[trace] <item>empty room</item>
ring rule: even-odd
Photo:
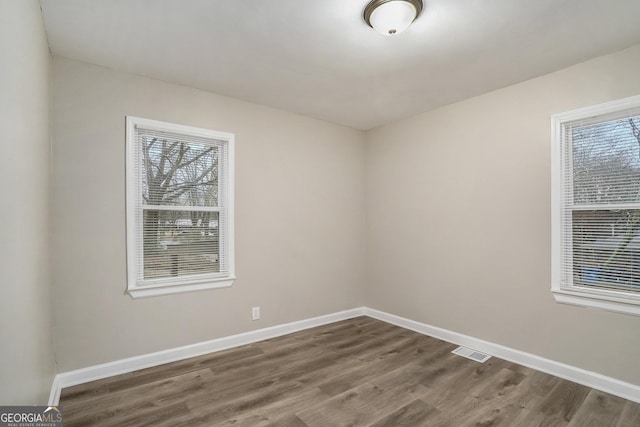
[[[0,247],[0,425],[89,426],[640,426],[640,1],[623,0],[0,0],[0,122],[4,137],[0,168],[3,231]]]

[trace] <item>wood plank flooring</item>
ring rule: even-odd
[[[366,317],[360,317],[257,343],[63,389],[60,403],[64,408],[65,426],[283,426],[288,427],[381,426],[559,426],[576,427],[591,426],[640,427],[640,405],[626,400],[493,357],[483,364],[452,354],[455,345]]]

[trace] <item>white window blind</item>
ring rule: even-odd
[[[600,109],[596,107],[557,116],[554,124],[557,129],[559,151],[553,154],[561,156],[558,164],[559,204],[559,223],[553,239],[559,244],[559,260],[555,260],[558,271],[552,290],[591,299],[600,299],[607,302],[600,307],[639,315],[640,310],[628,306],[640,304],[640,100],[636,99],[638,105],[630,102],[607,104]],[[613,303],[620,303],[624,305],[620,311]]]
[[[233,135],[212,131],[129,117],[128,122],[128,200],[129,290],[132,295],[147,293],[151,295],[227,285],[229,280],[233,280],[232,221],[232,153]]]

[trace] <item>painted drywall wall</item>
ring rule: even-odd
[[[0,244],[0,405],[32,405],[46,403],[54,372],[52,332],[53,328],[50,301],[49,256],[49,163],[50,57],[38,0],[13,1],[1,0],[0,5],[0,94],[0,128],[3,134],[2,153],[0,157],[0,180],[3,184],[0,199],[2,230]]]
[[[55,56],[53,61],[52,266],[58,371],[63,372],[88,366],[357,307],[362,304],[364,269],[364,133],[351,129],[177,85],[118,72]],[[134,300],[126,294],[125,207],[125,119],[128,115],[236,133],[236,283],[229,288]],[[251,306],[261,306],[261,321],[251,322]]]
[[[552,114],[638,94],[640,90],[640,50],[638,46],[367,132],[366,170],[367,178],[367,283],[365,303],[370,307],[528,352],[640,385],[640,338],[640,318],[555,303],[550,290],[550,119]]]

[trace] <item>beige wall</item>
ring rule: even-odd
[[[52,261],[58,371],[61,372],[325,314],[360,306],[364,292],[364,133],[343,127],[185,87],[114,71],[62,58],[53,58],[53,175],[52,206],[53,246]],[[126,115],[232,132],[236,134],[236,248],[237,280],[231,288],[133,300],[126,294],[124,128]],[[260,305],[262,320],[251,322],[251,306]]]
[[[556,304],[550,292],[550,120],[552,114],[640,93],[640,50],[638,46],[557,72],[370,131],[367,135],[367,283],[365,303],[371,307],[559,361],[640,385],[640,338],[640,317],[636,317]]]
[[[2,153],[0,157],[0,206],[2,229],[0,246],[0,405],[17,404],[29,405],[46,403],[54,372],[48,248],[49,242],[49,112],[50,58],[38,0],[20,1],[0,0],[0,128],[3,134]]]

